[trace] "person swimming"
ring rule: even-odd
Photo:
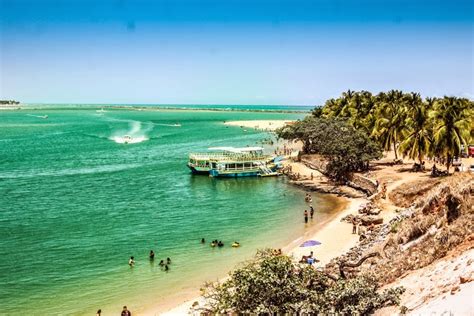
[[[217,244],[217,242],[216,241],[212,241],[210,244],[211,247],[215,247]]]
[[[164,266],[164,270],[167,271],[169,270],[169,268],[167,264]]]
[[[201,240],[202,245],[203,244],[205,243],[205,239],[203,237]]]
[[[234,244],[233,242],[232,247],[236,248],[239,247],[240,247],[240,243],[236,241],[234,241]]]
[[[217,246],[219,247],[223,247],[224,245],[225,244],[221,241],[218,241]]]
[[[164,260],[160,260],[159,264],[160,266],[164,266],[165,265]]]

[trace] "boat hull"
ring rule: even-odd
[[[188,166],[189,169],[191,170],[192,174],[201,175],[209,175],[209,170],[202,170],[196,169],[196,168],[192,166]]]
[[[215,177],[231,177],[229,178],[236,177],[254,177],[259,176],[260,172],[256,171],[242,172],[228,172],[222,173],[216,170],[211,170],[209,173],[210,176]]]

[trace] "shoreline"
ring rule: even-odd
[[[358,234],[352,234],[350,224],[341,221],[341,218],[358,211],[359,206],[369,201],[364,198],[350,198],[341,196],[331,193],[319,193],[336,200],[336,210],[333,215],[322,222],[309,229],[288,244],[281,248],[283,253],[297,260],[303,255],[307,255],[310,251],[314,251],[316,259],[321,260],[313,265],[317,268],[321,267],[328,263],[331,259],[344,253],[352,247],[358,242],[359,238]],[[167,315],[167,316],[188,314],[193,304],[197,302],[201,305],[204,300],[202,296],[198,295],[190,299],[186,299],[182,302],[169,309],[165,312],[161,312],[162,309],[157,307],[145,312],[143,315]],[[300,248],[299,246],[304,240],[314,239],[323,243],[317,246]],[[222,280],[226,279],[231,271],[227,271],[226,276]]]
[[[112,111],[115,110],[126,110],[150,112],[157,111],[186,111],[190,112],[194,111],[205,112],[231,112],[254,113],[268,113],[291,114],[303,114],[305,115],[311,112],[311,110],[299,109],[301,110],[296,109],[299,106],[288,106],[291,107],[295,107],[295,109],[260,109],[242,108],[243,109],[227,107],[229,108],[200,108],[172,106],[154,106],[132,105],[97,105],[93,104],[89,105],[63,105],[65,106],[57,105],[45,106],[34,104],[22,104],[21,106],[7,110],[86,110],[103,109]]]
[[[236,126],[242,128],[249,128],[257,130],[266,131],[274,131],[279,128],[283,127],[295,121],[293,120],[240,120],[236,121],[228,121],[223,124],[229,126]]]
[[[310,227],[302,234],[295,236],[295,239],[281,247],[283,253],[293,258],[296,262],[304,255],[308,255],[312,250],[318,262],[314,264],[315,269],[325,266],[333,258],[343,254],[356,245],[359,240],[359,234],[352,234],[352,229],[351,225],[341,220],[345,216],[357,212],[361,205],[368,202],[367,197],[352,197],[330,192],[317,192],[292,181],[287,184],[294,186],[298,186],[300,190],[311,193],[317,193],[334,200],[336,209],[330,217],[319,223]],[[289,120],[238,120],[225,122],[224,125],[246,128],[252,128],[271,132],[293,121]],[[201,295],[197,295],[191,298],[187,298],[166,311],[162,312],[163,308],[156,307],[145,312],[144,315],[183,315],[188,314],[193,304],[197,301],[201,306],[205,300]],[[310,247],[299,247],[305,240],[316,240],[321,242],[321,245]],[[307,170],[301,170],[303,176],[310,177],[311,172],[317,171],[307,168]],[[294,166],[300,164],[289,160],[285,165],[290,164]],[[226,279],[232,270],[226,272],[226,276],[221,281]],[[317,221],[318,214],[317,209],[314,216]],[[174,305],[171,301],[169,305]],[[309,202],[307,206],[309,209]]]

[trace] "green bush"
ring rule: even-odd
[[[336,279],[306,264],[296,264],[287,256],[275,256],[268,250],[258,252],[254,260],[248,262],[230,274],[230,278],[222,283],[206,283],[203,293],[207,303],[206,307],[209,312],[214,313],[236,312],[241,313],[305,313],[358,315],[370,313],[381,307],[388,305],[398,304],[400,295],[405,291],[401,288],[390,289],[380,292],[377,281],[372,275],[362,275],[352,279]]]

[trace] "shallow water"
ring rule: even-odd
[[[304,114],[182,111],[144,111],[110,110],[104,113],[95,112],[99,108],[69,109],[44,109],[0,112],[0,254],[0,304],[3,314],[61,314],[90,315],[101,307],[105,315],[116,314],[127,304],[133,311],[141,311],[168,301],[182,299],[185,293],[193,293],[206,280],[214,280],[262,247],[281,247],[309,228],[303,225],[304,192],[287,184],[285,178],[214,179],[190,174],[186,166],[188,152],[204,150],[211,146],[240,146],[253,145],[268,137],[267,133],[222,125],[223,120],[274,119],[300,119]],[[334,206],[331,199],[314,196],[318,220],[328,215]],[[127,133],[147,138],[135,144],[118,144],[113,138]],[[221,239],[227,245],[222,249],[214,249],[199,242],[203,236],[206,240]],[[173,262],[169,272],[161,271],[156,262],[170,256]],[[151,248],[157,253],[155,263],[150,264],[147,256]],[[137,262],[133,270],[126,264],[132,254]],[[235,239],[242,243],[242,247],[235,249],[229,246]],[[47,114],[49,119],[39,118]]]

